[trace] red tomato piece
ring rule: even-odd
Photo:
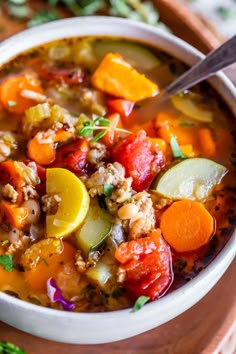
[[[136,104],[132,101],[121,99],[109,99],[107,103],[112,113],[118,113],[123,117],[128,117],[131,113],[134,107],[134,104]]]
[[[134,190],[138,192],[149,188],[154,178],[160,171],[164,166],[164,157],[162,151],[160,151],[156,145],[151,143],[147,137],[145,131],[140,131],[130,135],[126,138],[119,142],[114,148],[112,152],[113,160],[118,162],[122,164],[125,168],[126,172],[126,177],[132,177],[133,181],[132,186]]]
[[[126,290],[127,294],[132,300],[136,300],[141,295],[150,297],[150,300],[154,300],[165,294],[173,280],[172,261],[170,248],[164,240],[159,229],[152,232],[146,237],[122,243],[116,250],[115,257],[121,264],[119,268],[120,271],[125,274],[123,285]]]
[[[82,175],[86,175],[88,171],[88,159],[87,157],[89,149],[88,141],[85,139],[78,139],[75,141],[65,145],[57,150],[56,155],[56,159],[54,163],[53,162],[52,167],[63,167],[68,169],[80,176]]]

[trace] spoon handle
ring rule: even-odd
[[[165,89],[163,91],[160,98],[162,99],[167,98],[177,93],[185,90],[202,81],[215,73],[219,70],[224,68],[228,66],[236,61],[236,34],[232,38],[227,41],[217,49],[209,53],[205,58],[197,63],[190,69],[178,78]]]

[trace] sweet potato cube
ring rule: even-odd
[[[146,76],[138,72],[128,63],[124,60],[120,54],[114,53],[108,53],[104,58],[94,73],[92,77],[92,84],[98,89],[106,93],[114,96],[123,98],[127,100],[133,101],[137,101],[142,100],[146,98],[151,97],[157,94],[159,90],[158,86],[147,78]]]

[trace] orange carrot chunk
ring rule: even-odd
[[[37,135],[32,139],[30,140],[27,147],[28,151],[28,156],[38,164],[43,165],[48,165],[50,164],[55,160],[56,156],[56,151],[54,147],[53,143],[51,143],[41,144],[37,136]]]
[[[124,60],[120,54],[114,53],[108,53],[104,58],[94,73],[92,77],[92,82],[95,87],[100,90],[117,97],[123,98],[127,100],[134,101],[138,101],[146,98],[151,97],[158,93],[159,89],[157,85],[151,81],[142,74],[138,72],[128,63]]]
[[[211,157],[215,155],[216,151],[216,145],[213,139],[211,131],[207,128],[201,128],[200,130],[199,128],[198,134],[200,142],[201,150],[204,156],[209,157]]]
[[[35,78],[29,75],[23,75],[21,76],[11,77],[6,80],[2,84],[0,88],[0,100],[3,106],[10,112],[15,114],[20,115],[24,114],[25,110],[34,105],[35,101],[31,99],[23,97],[21,94],[23,90],[29,90],[34,91],[39,93],[43,93],[43,91],[39,81]]]
[[[55,143],[62,142],[64,142],[70,139],[72,135],[71,133],[66,131],[62,129],[59,130],[55,132],[54,133],[53,131],[51,135],[46,132],[38,132],[34,137],[34,138],[30,140],[27,147],[28,151],[28,156],[37,163],[41,165],[48,165],[55,161],[56,155],[56,148]]]
[[[52,277],[55,278],[58,273],[63,269],[64,264],[71,261],[75,259],[76,249],[68,243],[63,242],[63,248],[61,253],[55,254],[50,254],[42,248],[40,250],[41,259],[34,270],[26,270],[24,273],[24,277],[26,282],[32,290],[37,291],[46,291],[46,286],[47,280]]]
[[[175,201],[162,215],[160,222],[160,226],[163,236],[172,248],[178,252],[184,252],[193,251],[208,243],[214,233],[215,227],[214,219],[201,202],[187,200]]]

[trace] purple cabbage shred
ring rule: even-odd
[[[49,278],[47,282],[47,294],[51,302],[58,302],[62,305],[64,310],[69,311],[71,311],[75,309],[75,305],[71,302],[65,299],[64,298],[61,291],[53,278]]]

